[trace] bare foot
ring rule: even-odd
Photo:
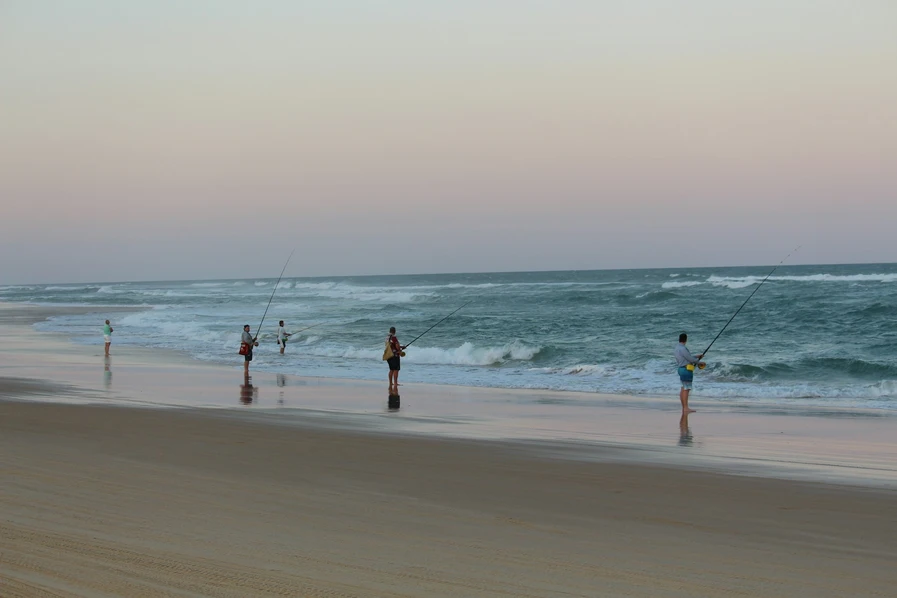
[[[687,409],[683,412],[688,413],[693,413],[697,411],[694,409]]]

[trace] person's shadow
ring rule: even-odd
[[[258,388],[251,383],[251,377],[247,375],[248,376],[244,376],[244,383],[240,387],[240,402],[245,405],[249,405],[258,400]]]
[[[678,446],[691,446],[694,444],[694,440],[688,421],[688,413],[683,412],[680,419],[679,424],[680,434]]]

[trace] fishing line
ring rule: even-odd
[[[791,252],[769,272],[766,276],[747,298],[744,302],[732,316],[716,336],[707,347],[702,354],[702,359],[716,341],[738,314],[745,306],[760,288],[770,277],[788,258],[799,250],[800,245]]]
[[[257,332],[254,338],[257,339],[261,329],[261,327],[268,312],[268,310],[275,294],[278,286],[282,278],[288,264],[292,256],[295,251],[295,248],[290,254],[274,286],[272,293],[265,310],[260,323],[257,329]]]
[[[324,324],[325,323],[317,323],[317,324],[303,328],[294,332],[288,334],[291,336],[295,335],[299,333]]]

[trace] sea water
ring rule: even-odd
[[[471,303],[409,347],[402,364],[402,381],[490,387],[553,389],[649,396],[675,396],[680,388],[672,354],[680,332],[688,332],[691,352],[701,352],[769,271],[768,267],[500,273],[312,278],[284,278],[277,288],[254,355],[253,370],[312,376],[386,380],[386,367],[381,358],[388,328],[395,325],[404,344],[465,302]],[[694,397],[712,401],[759,402],[776,405],[895,409],[897,405],[897,264],[797,266],[779,268],[728,327],[707,356],[708,368],[696,372]],[[0,301],[97,307],[95,315],[64,315],[35,325],[36,329],[67,334],[77,343],[101,345],[103,318],[113,319],[113,343],[180,351],[198,360],[241,365],[237,352],[243,324],[250,324],[254,332],[271,295],[275,279],[253,279],[11,286],[0,287]],[[285,354],[280,356],[274,331],[282,318],[288,331],[318,325],[290,339]],[[135,312],[103,314],[105,306],[133,306]]]

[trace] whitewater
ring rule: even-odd
[[[764,276],[769,267],[757,267],[308,278],[286,276],[278,285],[252,366],[257,370],[300,375],[360,379],[386,379],[386,368],[380,359],[387,330],[396,325],[399,339],[406,342],[467,301],[472,303],[414,344],[403,361],[402,381],[492,387],[568,390],[643,396],[676,396],[679,387],[672,356],[679,332],[688,332],[692,351],[701,351]],[[694,397],[705,400],[774,405],[897,409],[897,264],[869,265],[793,266],[779,268],[719,339],[708,357],[708,368],[696,376]],[[26,285],[0,287],[0,301],[97,307],[96,315],[62,315],[35,325],[36,330],[63,333],[80,345],[101,344],[100,330],[104,317],[113,317],[114,343],[182,352],[187,358],[239,365],[237,349],[243,323],[256,327],[273,288],[274,279]],[[321,324],[291,339],[285,355],[279,355],[273,334],[280,318],[290,331]],[[106,306],[134,308],[132,312],[102,315]]]

